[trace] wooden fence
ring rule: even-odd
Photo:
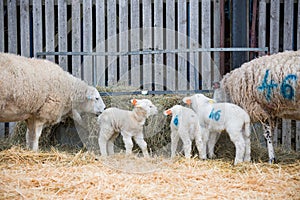
[[[92,84],[102,86],[129,85],[138,89],[157,90],[175,90],[210,89],[212,82],[220,80],[223,74],[229,71],[231,62],[226,62],[234,56],[230,53],[216,52],[189,52],[146,54],[129,54],[125,52],[134,52],[154,50],[167,50],[203,48],[232,47],[233,42],[229,39],[235,35],[229,27],[235,10],[231,8],[230,1],[221,0],[102,0],[1,0],[0,5],[0,51],[19,54],[30,57],[36,56],[40,52],[110,52],[114,53],[95,57],[89,56],[47,55],[46,58],[58,63],[62,68]],[[274,0],[270,2],[266,0],[249,0],[246,7],[247,13],[247,45],[242,47],[269,47],[270,53],[274,53],[288,49],[300,49],[300,2],[292,0]],[[300,123],[289,120],[283,120],[282,125],[275,133],[275,145],[282,144],[288,149],[300,150]],[[246,52],[245,56],[249,59],[258,54]],[[0,126],[0,133],[5,131],[3,122]],[[265,53],[260,51],[260,55]]]

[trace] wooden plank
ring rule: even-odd
[[[128,44],[128,32],[129,34],[128,25],[128,16],[129,18],[128,9],[129,5],[128,4],[128,0],[124,0],[120,2],[119,15],[119,28],[120,32],[119,35],[120,41],[119,39],[120,51],[123,52],[127,52],[129,47]],[[129,60],[128,56],[120,56],[120,76],[119,83],[121,83],[123,85],[128,85],[129,83]]]
[[[99,52],[104,52],[106,51],[105,46],[105,34],[106,30],[105,21],[105,1],[96,1],[96,51]],[[105,68],[106,70],[105,56],[97,56],[97,60],[96,58],[97,63],[96,67],[97,77],[97,85],[104,86],[105,86]]]
[[[177,6],[178,12],[178,49],[186,49],[187,47],[187,36],[186,38],[187,30],[187,13],[186,15],[187,9],[187,4],[186,0],[183,0],[178,2],[178,8]],[[178,82],[178,90],[186,90],[187,88],[187,53],[178,53]]]
[[[18,53],[18,45],[17,47],[18,42],[17,33],[18,33],[17,28],[17,13],[16,4],[16,0],[12,1],[7,1],[7,17],[8,23],[7,21],[8,31],[8,52],[13,53]]]
[[[293,48],[293,4],[293,0],[286,0],[284,4],[284,19],[283,44],[283,49],[286,50],[292,50]],[[283,119],[282,122],[282,143],[285,149],[290,150],[291,148],[291,131],[292,133],[291,127],[292,129],[291,124],[292,124],[291,120]]]
[[[210,48],[211,46],[211,32],[210,34],[211,26],[211,19],[207,16],[211,16],[211,4],[210,6],[211,1],[209,0],[203,0],[202,3],[202,8],[201,12],[202,16],[202,20],[201,21],[202,25],[201,34],[202,32],[201,38],[202,36],[202,47],[205,48]],[[202,53],[202,89],[211,89],[211,71],[212,73],[211,66],[211,54],[208,52],[204,52],[206,53]]]
[[[54,38],[55,38],[54,18],[55,17],[54,12],[54,0],[45,0],[45,24],[46,28],[45,32],[46,36],[46,51],[49,52],[54,52],[55,50],[54,46],[55,42]],[[55,62],[55,57],[53,56],[46,56],[47,59],[53,62]]]
[[[0,138],[3,138],[5,135],[5,123],[0,123]]]
[[[200,47],[199,42],[200,44],[199,37],[199,1],[197,0],[191,0],[190,3],[190,48],[198,48]],[[193,52],[195,53],[190,53],[190,59],[189,57],[190,65],[190,72],[189,76],[190,78],[189,89],[193,90],[198,89],[199,89],[199,53],[197,52]]]
[[[33,1],[32,5],[33,19],[33,51],[35,58],[37,52],[42,52],[43,50],[43,45],[42,40],[43,42],[42,25],[43,27],[42,20],[42,6],[41,1]]]
[[[220,0],[220,47],[225,47],[225,0]],[[220,52],[220,74],[223,76],[225,73],[225,54],[224,52]]]
[[[3,52],[5,51],[4,46],[5,48],[4,35],[4,14],[0,14],[0,51]],[[0,13],[4,13],[4,1],[0,1]]]
[[[107,3],[107,26],[108,40],[107,44],[108,52],[115,52],[117,51],[117,47],[116,28],[116,0],[112,0],[108,2]],[[107,62],[108,70],[108,85],[111,86],[116,84],[117,82],[117,57],[115,56],[108,56],[108,64]]]
[[[72,44],[72,52],[80,52],[81,50],[81,15],[80,8],[81,8],[80,4],[80,0],[72,0]],[[72,73],[75,77],[79,78],[83,78],[81,72],[81,56],[72,56]]]
[[[67,52],[67,4],[65,0],[58,0],[58,50],[61,52]],[[59,63],[60,67],[66,71],[68,71],[67,66],[67,56],[59,56]]]
[[[300,121],[296,121],[296,151],[300,151]]]
[[[163,49],[163,0],[154,0],[154,48],[157,49]],[[163,58],[163,54],[155,54],[154,57],[154,76],[155,90],[163,90],[164,86],[164,71]]]
[[[83,51],[86,52],[92,52],[92,41],[93,36],[92,31],[92,0],[87,0],[82,4],[83,8]],[[89,84],[92,85],[93,83],[93,74],[92,57],[90,56],[84,56],[83,70],[82,68],[84,80]]]
[[[130,41],[131,47],[131,51],[137,51],[140,49],[140,45],[139,24],[139,0],[131,0],[131,4],[130,11],[131,15],[130,22],[131,26],[130,37],[131,35]],[[131,58],[131,70],[130,68],[131,76],[131,85],[135,87],[140,87],[140,78],[140,56],[138,55],[132,55]]]
[[[29,28],[30,24],[29,19],[29,0],[21,0],[20,3],[20,31],[21,49],[21,55],[28,57],[30,56],[30,35]]]
[[[143,12],[143,50],[148,50],[152,48],[152,17],[151,0],[143,0],[143,8],[142,6]],[[153,76],[152,69],[153,65],[152,60],[152,55],[143,55],[143,89],[148,90],[152,90],[152,81],[153,83],[152,76]]]
[[[259,3],[259,13],[258,36],[258,47],[261,48],[266,46],[266,0],[260,0]],[[259,56],[261,56],[265,55],[265,52],[259,52]]]
[[[213,42],[214,40],[214,47],[220,47],[220,28],[221,24],[220,7],[220,1],[214,1],[214,9],[213,13],[214,17],[214,22],[213,26],[214,32],[213,38],[214,36]],[[213,81],[219,81],[221,80],[220,67],[220,52],[214,52],[213,55],[214,60],[213,65]]]
[[[166,3],[166,49],[175,49],[175,36],[176,38],[175,31],[175,4],[175,0],[167,0]],[[166,72],[167,78],[166,82],[168,91],[169,90],[176,90],[176,75],[175,58],[175,54],[167,54],[167,59],[166,68],[167,66]]]
[[[279,24],[280,4],[280,0],[274,0],[271,2],[270,19],[270,54],[277,53],[279,49]]]

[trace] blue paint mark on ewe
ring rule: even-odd
[[[173,121],[174,125],[177,126],[178,126],[179,121],[178,120],[178,115],[176,115]]]
[[[216,110],[218,111],[214,112],[214,107],[211,111],[210,116],[209,114],[209,119],[212,119],[216,121],[219,121],[221,114],[220,115],[221,111],[222,110]]]
[[[297,76],[294,74],[290,74],[286,76],[283,81],[281,85],[280,91],[281,91],[282,96],[286,99],[291,100],[293,99],[295,95],[295,91],[292,85],[288,84],[288,80],[295,81],[297,80]]]
[[[271,100],[271,95],[272,89],[279,87],[277,86],[279,85],[275,83],[274,80],[270,80],[269,84],[268,81],[269,73],[269,69],[267,69],[262,83],[261,86],[258,87],[258,89],[260,92],[264,92],[265,89],[266,91],[266,92],[265,96],[268,102],[269,101]]]

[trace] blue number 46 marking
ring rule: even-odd
[[[278,84],[274,83],[273,79],[272,81],[271,79],[269,83],[268,82],[269,70],[270,69],[266,70],[266,72],[262,83],[261,86],[258,87],[258,90],[262,92],[265,90],[266,90],[266,92],[265,96],[268,102],[269,101],[271,100],[271,93],[273,88],[277,88],[278,86]]]
[[[219,121],[220,117],[221,110],[219,110],[215,112],[214,111],[214,107],[211,111],[210,116],[209,114],[209,119],[212,119],[216,121]]]

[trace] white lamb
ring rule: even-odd
[[[180,137],[183,143],[184,153],[186,158],[190,158],[191,154],[192,141],[195,140],[196,146],[198,150],[199,155],[202,159],[206,159],[206,154],[207,153],[203,154],[203,147],[207,147],[203,146],[202,137],[209,137],[208,136],[208,131],[205,132],[201,129],[197,115],[192,109],[184,107],[179,105],[176,105],[169,109],[164,111],[164,115],[173,115],[170,123],[171,133],[171,155],[172,159],[175,155],[178,143]],[[206,138],[205,141],[209,140]]]
[[[142,99],[140,100],[134,99],[130,101],[134,105],[134,109],[132,111],[124,110],[116,108],[110,108],[105,110],[98,118],[100,128],[98,141],[99,143],[100,151],[102,156],[105,156],[114,154],[114,147],[113,143],[117,136],[121,133],[125,146],[126,150],[126,154],[131,154],[133,146],[132,137],[141,149],[143,153],[144,157],[148,157],[147,144],[144,140],[143,131],[143,126],[146,120],[149,116],[157,114],[157,109],[155,105],[153,105],[151,101],[147,99]]]
[[[236,105],[229,103],[215,103],[214,100],[207,97],[202,94],[196,94],[192,96],[183,98],[183,101],[189,105],[191,105],[193,109],[197,114],[199,119],[200,125],[208,130],[212,134],[220,133],[224,130],[226,130],[231,140],[234,144],[236,148],[236,154],[234,163],[235,165],[241,162],[246,161],[250,161],[250,118],[246,111]],[[208,145],[209,156],[211,159],[214,155],[214,146],[216,142],[216,139],[211,139],[211,137],[209,141],[203,141],[204,145]]]

